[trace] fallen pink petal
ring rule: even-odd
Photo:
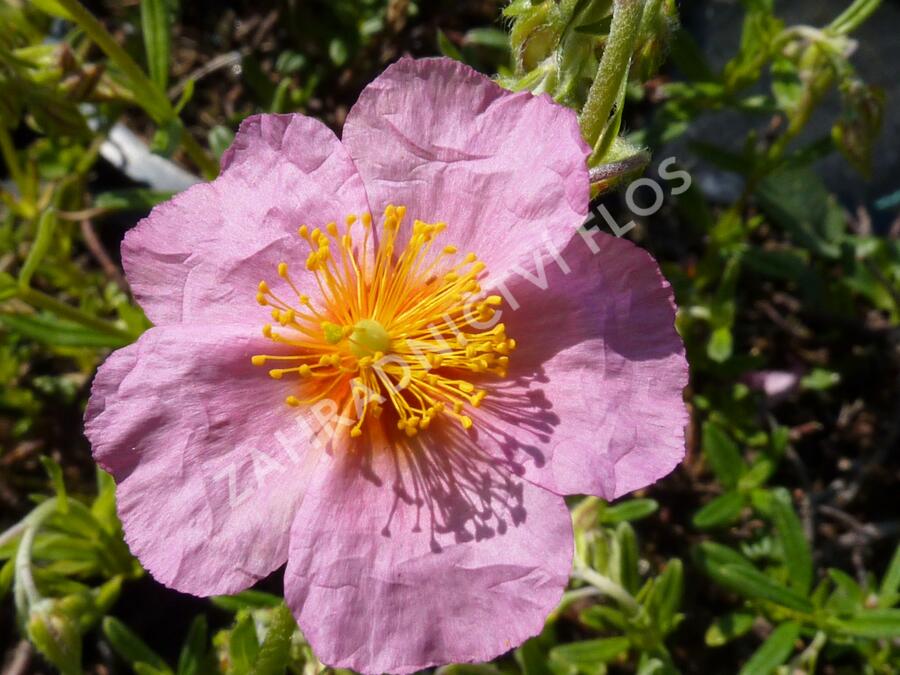
[[[576,114],[543,95],[513,93],[454,60],[403,58],[370,83],[348,114],[341,140],[321,122],[299,114],[254,116],[244,121],[213,182],[196,185],[157,207],[127,235],[121,250],[128,282],[154,327],[107,359],[95,377],[85,425],[95,458],[116,480],[118,509],[130,550],[159,582],[185,593],[207,596],[244,590],[284,566],[285,598],[318,659],[329,666],[372,672],[406,673],[445,663],[488,661],[538,634],[568,584],[573,554],[573,524],[563,496],[588,493],[611,501],[665,477],[683,459],[687,368],[671,290],[651,256],[628,241],[581,228],[589,212],[588,154]]]

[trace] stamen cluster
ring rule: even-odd
[[[461,255],[454,245],[437,246],[435,242],[447,224],[413,221],[405,247],[398,244],[406,207],[389,205],[385,210],[383,227],[376,232],[369,214],[347,216],[343,229],[332,221],[323,229],[300,226],[298,234],[310,245],[304,271],[314,275],[319,292],[316,302],[298,289],[285,262],[279,263],[277,273],[294,297],[287,299],[275,294],[264,280],[258,286],[257,299],[260,305],[271,307],[272,322],[263,326],[263,334],[271,341],[296,347],[295,353],[252,356],[253,365],[279,365],[269,370],[270,377],[280,379],[287,375],[299,377],[297,394],[286,397],[290,406],[310,405],[330,396],[347,412],[357,412],[350,436],[361,437],[367,419],[381,419],[386,407],[393,413],[396,428],[413,437],[441,416],[454,419],[467,430],[474,424],[465,409],[480,406],[488,392],[475,384],[485,375],[505,377],[515,340],[507,337],[504,325],[493,321],[500,296],[483,296],[479,280],[486,268],[473,252]],[[354,242],[354,225],[361,222],[362,244]]]

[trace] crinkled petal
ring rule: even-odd
[[[612,499],[648,485],[669,473],[682,460],[685,448],[684,431],[688,416],[682,393],[689,379],[683,344],[674,327],[675,309],[671,288],[651,256],[628,241],[594,232],[590,243],[577,235],[556,260],[507,286],[507,297],[513,299],[501,315],[510,336],[518,339],[518,347],[511,356],[509,381],[494,386],[479,412],[478,443],[510,461],[512,469],[540,485],[561,494],[593,494]]]
[[[295,520],[285,580],[285,597],[318,658],[327,664],[368,673],[406,673],[443,663],[488,661],[540,632],[547,616],[559,601],[570,572],[573,545],[570,515],[562,498],[511,476],[505,469],[482,455],[462,433],[430,438],[432,445],[415,444],[326,457],[317,471],[317,477]]]
[[[195,321],[230,323],[259,322],[255,296],[259,281],[275,279],[278,262],[286,261],[301,273],[293,275],[301,290],[315,292],[314,278],[303,267],[309,247],[296,233],[300,225],[320,226],[368,210],[363,184],[349,156],[333,133],[317,119],[296,115],[254,115],[243,122],[231,148],[223,155],[221,176],[210,183],[198,184],[160,205],[127,234],[122,246],[123,265],[133,292],[150,319],[158,325]]]
[[[278,354],[278,347],[262,338],[248,337],[243,327],[205,327],[173,326],[150,329],[134,344],[112,354],[96,373],[86,417],[86,430],[96,461],[116,479],[118,509],[129,547],[155,579],[174,589],[201,596],[233,592],[246,588],[282,565],[287,557],[289,531],[306,483],[304,477],[317,457],[308,448],[307,418],[283,402],[293,386],[287,377],[278,382],[267,377],[266,370],[250,364],[251,355],[259,353]]]
[[[446,241],[477,253],[494,275],[505,276],[507,270],[531,263],[537,254],[562,248],[585,219],[590,194],[586,160],[590,148],[582,140],[575,111],[556,104],[547,96],[509,92],[464,64],[448,59],[403,59],[390,66],[364,90],[347,117],[342,139],[362,175],[372,208],[378,211],[389,203],[405,205],[410,216],[429,222],[447,222]]]

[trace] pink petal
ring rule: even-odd
[[[432,446],[395,447],[325,458],[293,525],[284,594],[315,654],[327,665],[371,673],[407,673],[442,663],[488,661],[540,632],[547,615],[558,603],[570,573],[573,545],[570,515],[562,498],[513,477],[480,454],[460,433],[460,438],[434,438]]]
[[[244,120],[231,148],[223,155],[221,175],[212,183],[196,185],[156,208],[126,235],[122,247],[123,263],[131,288],[150,319],[158,325],[196,320],[225,323],[257,323],[259,315],[255,308],[256,287],[260,280],[276,280],[276,266],[284,260],[301,271],[309,248],[296,232],[300,225],[320,226],[368,210],[364,188],[349,156],[333,133],[318,120],[300,115],[257,115]],[[316,289],[312,275],[298,273],[295,280],[303,288]]]
[[[403,59],[388,68],[364,90],[347,117],[342,138],[362,175],[372,208],[379,213],[388,202],[407,206],[409,216],[429,222],[446,221],[449,226],[441,242],[476,252],[492,273],[502,275],[516,265],[531,263],[539,249],[561,249],[586,217],[589,193],[586,159],[589,149],[582,139],[575,113],[544,96],[509,92],[467,66],[449,59]]]
[[[112,354],[96,373],[86,417],[86,430],[96,461],[116,478],[118,510],[130,549],[158,581],[177,590],[198,595],[229,593],[244,589],[282,565],[287,559],[289,530],[306,482],[304,476],[317,455],[307,451],[309,434],[301,433],[307,420],[283,402],[297,381],[270,379],[263,368],[250,365],[251,354],[278,353],[278,347],[260,337],[249,337],[243,327],[172,326],[150,329],[136,343]]]
[[[501,318],[519,345],[510,358],[510,382],[496,385],[483,404],[480,421],[476,422],[479,444],[510,461],[511,468],[545,488],[561,494],[593,494],[611,499],[648,485],[669,473],[684,458],[684,429],[689,417],[681,394],[689,379],[682,341],[674,329],[675,308],[671,290],[651,256],[628,241],[593,232],[596,255],[582,237],[576,236],[560,256],[562,262],[550,262],[530,280],[523,278],[507,286],[517,311],[506,307]]]

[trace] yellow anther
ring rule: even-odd
[[[327,343],[333,345],[338,343],[344,338],[344,332],[342,327],[330,322],[322,322],[321,327]]]
[[[389,405],[396,414],[390,417],[405,436],[412,437],[429,429],[440,416],[454,417],[467,431],[475,424],[467,412],[482,405],[488,390],[474,386],[475,377],[505,376],[516,341],[508,337],[502,324],[480,332],[475,326],[491,319],[503,301],[498,294],[480,298],[482,290],[477,280],[486,267],[471,251],[459,262],[457,245],[435,243],[447,224],[412,219],[410,228],[400,228],[407,214],[405,206],[390,204],[384,209],[381,229],[373,233],[371,213],[353,214],[310,230],[305,224],[296,231],[310,245],[306,257],[277,263],[277,273],[289,290],[273,294],[264,280],[257,288],[257,301],[271,310],[272,323],[263,326],[263,335],[280,345],[278,355],[251,355],[254,366],[286,362],[285,367],[267,371],[274,380],[297,374],[303,393],[285,398],[286,405],[302,408],[326,397],[362,396],[364,402],[348,435],[354,439],[365,435],[367,424],[383,424],[383,409]],[[293,273],[313,274],[302,285],[320,289],[314,298],[300,294],[287,265],[296,265]],[[354,242],[350,231],[358,219],[365,228],[361,239]],[[354,409],[347,399],[333,401],[342,409]]]

